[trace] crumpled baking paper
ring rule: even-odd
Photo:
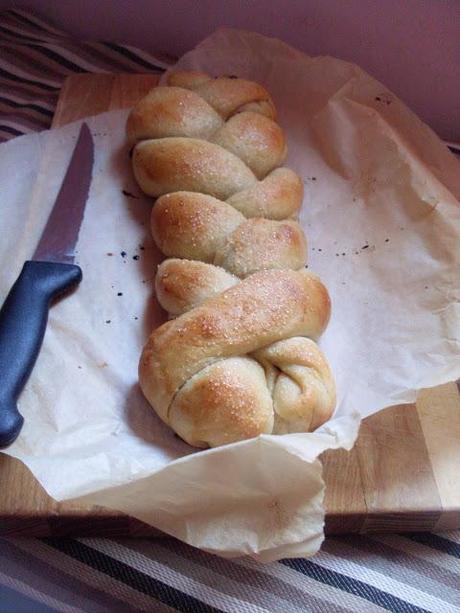
[[[320,343],[333,368],[339,390],[336,415],[314,434],[267,436],[212,450],[196,451],[181,441],[158,419],[141,394],[136,379],[140,351],[150,331],[165,318],[153,295],[153,279],[160,257],[149,234],[150,200],[142,196],[131,174],[124,137],[126,111],[112,112],[88,119],[96,144],[94,175],[78,246],[77,260],[85,275],[78,290],[52,307],[42,352],[19,403],[26,422],[19,439],[5,452],[24,461],[49,494],[59,500],[74,498],[122,511],[198,547],[225,556],[251,555],[263,561],[315,553],[323,540],[323,484],[318,456],[324,449],[353,446],[360,418],[392,404],[414,402],[417,389],[444,383],[460,376],[458,337],[459,323],[460,165],[434,133],[381,84],[353,65],[330,57],[311,58],[274,39],[235,30],[219,30],[180,60],[178,67],[205,70],[213,74],[233,74],[262,82],[273,95],[289,145],[288,165],[300,174],[306,186],[301,221],[309,242],[309,268],[319,274],[331,293],[334,315]],[[56,130],[18,138],[0,147],[1,221],[2,226],[0,296],[3,300],[26,259],[31,256],[57,194],[79,130],[80,122]]]

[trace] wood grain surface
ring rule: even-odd
[[[357,443],[350,453],[342,450],[327,452],[322,456],[326,486],[326,533],[412,530],[421,531],[460,528],[460,393],[455,383],[420,392],[417,405],[392,407],[364,420]],[[144,536],[159,534],[154,528],[114,511],[97,507],[88,508],[69,503],[57,503],[49,497],[23,464],[0,453],[0,534],[31,536]],[[77,75],[68,78],[61,92],[53,123],[57,127],[87,116],[114,109],[130,107],[152,87],[157,84],[158,75],[102,75]]]

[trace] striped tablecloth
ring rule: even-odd
[[[34,539],[14,538],[0,539],[0,613],[59,611],[180,611],[193,612],[220,611],[237,612],[280,611],[288,613],[298,611],[338,612],[347,610],[369,612],[386,610],[400,612],[430,611],[442,613],[460,611],[460,534],[460,533],[353,536],[327,538],[321,552],[311,559],[294,559],[263,565],[247,559],[228,561],[206,554],[169,537],[146,540],[128,539]],[[82,42],[73,40],[47,22],[22,11],[13,10],[0,14],[0,141],[50,126],[59,91],[65,77],[73,72],[118,72],[161,71],[172,61],[159,53],[154,55],[112,42]]]

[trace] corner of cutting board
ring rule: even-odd
[[[77,120],[111,110],[131,107],[152,88],[158,84],[160,75],[155,73],[141,74],[88,74],[72,75],[66,78],[61,89],[53,120],[52,127],[59,127]]]

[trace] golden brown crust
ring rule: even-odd
[[[220,116],[214,110],[202,97],[192,91],[177,87],[156,87],[149,92],[133,109],[129,116],[127,124],[127,132],[129,136],[129,141],[133,144],[141,140],[179,136],[206,139],[216,132],[224,123]]]
[[[201,193],[176,192],[162,196],[157,200],[151,214],[151,228],[154,239],[159,248],[168,256],[199,260],[210,263],[214,261],[216,252],[224,246],[227,237],[244,221],[244,217],[231,206],[222,201]]]
[[[263,179],[266,175],[284,162],[287,154],[287,147],[283,132],[278,124],[269,118],[254,112],[241,112],[229,119],[214,135],[211,140],[237,156],[249,167],[258,179]]]
[[[226,201],[248,218],[257,217],[280,220],[297,216],[303,197],[303,184],[301,178],[288,168],[276,168],[261,181],[240,192],[237,192]]]
[[[187,191],[204,193],[223,200],[255,183],[256,179],[252,172],[238,157],[219,146],[204,140],[179,137],[144,140],[136,145],[133,152],[133,165],[135,177],[141,188],[146,194],[156,197],[175,191]]]
[[[215,264],[237,276],[243,278],[259,270],[273,268],[301,269],[305,264],[307,255],[305,237],[298,223],[291,220],[279,221],[257,218],[247,220],[229,204],[204,194],[184,192],[176,192],[159,198],[152,210],[151,221],[151,230],[156,243],[166,256],[193,259]]]
[[[182,438],[190,444],[199,447],[218,446],[257,436],[262,433],[270,434],[273,429],[273,401],[267,388],[263,368],[254,360],[247,357],[235,357],[219,361],[205,368],[188,380],[175,396],[169,414],[169,423]]]
[[[323,354],[316,343],[309,338],[299,337],[293,337],[272,344],[257,351],[252,355],[267,369],[277,369],[272,391],[275,418],[274,433],[280,433],[306,431],[313,431],[329,418],[335,405],[335,387],[329,366]]]
[[[205,73],[196,71],[180,71],[168,74],[167,80],[168,86],[175,86],[196,91],[205,100],[225,119],[238,112],[248,111],[260,113],[271,119],[276,120],[276,108],[267,90],[257,83],[233,77],[219,77],[214,79]]]
[[[158,301],[175,318],[154,331],[145,345],[139,365],[139,381],[144,394],[161,418],[189,443],[199,447],[220,445],[263,434],[314,430],[331,416],[335,401],[335,389],[330,369],[315,341],[327,324],[330,312],[329,294],[318,278],[304,270],[307,252],[305,237],[296,219],[303,198],[303,182],[291,169],[281,167],[287,152],[284,134],[275,120],[275,107],[267,91],[259,84],[239,78],[221,77],[215,79],[204,73],[184,72],[168,75],[168,86],[155,89],[134,108],[127,123],[128,139],[134,144],[133,169],[139,185],[148,194],[158,198],[152,211],[151,228],[155,242],[169,258],[159,266],[155,284]]]
[[[305,266],[307,257],[307,250],[305,237],[298,223],[293,221],[276,221],[258,218],[254,218],[246,221],[237,227],[228,237],[221,249],[216,252],[214,259],[215,264],[242,278],[264,269],[288,269],[297,270]]]
[[[238,278],[219,267],[199,261],[171,258],[166,260],[159,266],[155,280],[155,288],[156,296],[162,307],[175,317],[197,306],[206,300],[220,293],[239,282]]]
[[[318,337],[327,325],[330,312],[330,303],[327,291],[317,277],[304,271],[269,270],[258,272],[203,304],[156,329],[149,338],[141,357],[139,375],[143,392],[162,418],[167,422],[169,406],[177,390],[192,376],[218,359],[244,355],[277,341],[294,336]]]
[[[260,84],[243,79],[233,79],[230,77],[218,77],[218,78],[206,81],[193,89],[205,100],[225,119],[227,119],[246,105],[259,102],[266,102],[268,106],[272,108],[272,119],[276,119],[275,108],[268,92]]]

